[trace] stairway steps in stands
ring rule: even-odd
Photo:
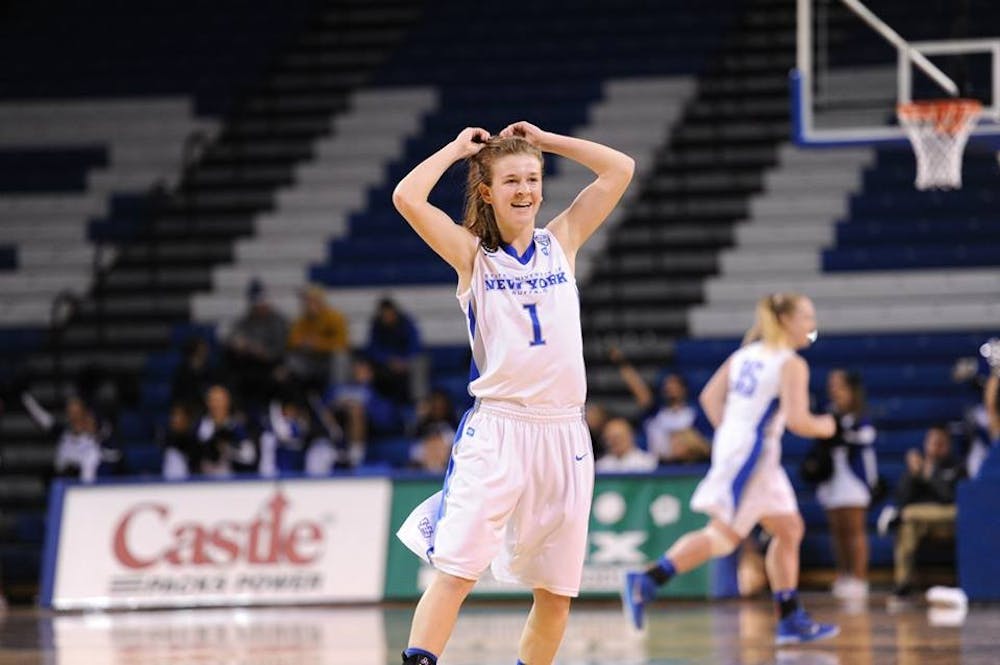
[[[2,464],[4,474],[45,474],[52,466],[52,462],[55,456],[55,445],[48,441],[35,441],[17,442],[17,440],[7,440],[0,449],[0,460]]]

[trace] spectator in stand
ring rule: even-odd
[[[217,369],[211,362],[210,348],[208,342],[201,337],[193,336],[184,341],[181,362],[176,369],[173,375],[171,385],[171,404],[184,404],[196,409],[200,409],[207,391],[210,386],[217,384],[221,380]]]
[[[257,471],[259,454],[256,446],[247,432],[242,417],[233,411],[230,391],[224,385],[216,385],[209,388],[205,398],[206,413],[197,426],[196,433],[199,442],[200,472],[205,475],[217,477],[225,477],[233,473],[249,473]]]
[[[27,391],[21,394],[22,404],[38,426],[58,441],[54,462],[54,472],[56,476],[75,477],[86,483],[94,482],[100,473],[102,464],[107,471],[120,460],[120,452],[111,448],[109,444],[111,429],[109,425],[99,423],[94,411],[79,397],[71,396],[65,402],[65,423],[58,423],[53,415],[48,411]]]
[[[288,337],[288,325],[284,317],[273,309],[266,296],[264,286],[260,280],[254,279],[249,283],[247,291],[248,311],[236,321],[225,342],[225,359],[226,369],[239,397],[249,411],[260,411],[273,395],[285,354]]]
[[[594,402],[588,402],[585,407],[585,419],[590,435],[592,443],[592,448],[595,460],[599,459],[604,455],[605,451],[603,440],[603,431],[605,426],[610,419],[610,416],[607,410],[602,404]]]
[[[458,423],[454,405],[449,395],[441,390],[435,389],[417,405],[417,420],[414,427],[413,433],[416,440],[410,451],[410,459],[414,466],[430,472],[442,472],[447,468]]]
[[[412,401],[411,388],[411,375],[414,363],[421,349],[420,337],[417,329],[410,317],[401,311],[392,299],[384,298],[378,304],[376,313],[371,322],[367,351],[367,355],[372,364],[374,372],[374,386],[377,391],[399,404],[407,404]]]
[[[302,310],[298,318],[293,322],[288,340],[288,367],[291,374],[308,390],[321,392],[328,386],[333,355],[347,352],[349,348],[349,332],[347,322],[343,314],[328,304],[324,290],[317,285],[309,285],[300,292]]]
[[[200,469],[201,451],[201,445],[194,431],[195,415],[190,403],[186,401],[179,401],[171,405],[167,430],[163,438],[163,477],[168,480],[178,480],[188,478],[193,468],[196,472]]]
[[[620,374],[643,413],[643,427],[649,452],[655,456],[660,464],[673,463],[691,463],[708,461],[710,455],[710,446],[707,440],[695,427],[699,411],[689,401],[687,384],[680,374],[670,373],[661,380],[659,401],[637,370],[628,361],[619,349],[611,348],[609,355],[612,361],[618,366]]]
[[[943,539],[953,537],[957,512],[955,502],[956,485],[965,474],[964,467],[951,456],[951,438],[946,425],[934,425],[925,435],[923,452],[913,449],[906,454],[906,470],[896,490],[896,506],[885,506],[878,520],[879,531],[884,534],[899,520],[894,549],[895,579],[894,598],[900,599],[908,596],[913,589],[916,551],[921,542],[928,537]]]
[[[308,408],[290,391],[286,390],[281,399],[271,401],[267,426],[260,436],[260,456],[259,471],[262,476],[271,477],[283,472],[302,472],[305,468],[306,450],[312,434]]]
[[[657,461],[653,455],[637,447],[633,427],[626,419],[618,417],[608,421],[604,428],[603,435],[603,440],[607,453],[596,461],[595,469],[599,472],[646,472],[656,469]]]
[[[342,466],[356,467],[363,462],[372,430],[384,432],[400,429],[399,414],[396,405],[373,388],[374,374],[371,363],[364,356],[358,355],[352,361],[350,382],[330,387],[324,401],[330,415],[339,425],[344,432],[347,446],[346,451],[338,452],[336,463]]]
[[[859,599],[868,596],[868,544],[865,523],[866,512],[872,498],[872,491],[878,481],[874,444],[877,433],[866,413],[864,387],[859,373],[834,368],[827,376],[827,388],[830,405],[827,411],[838,420],[837,433],[829,442],[832,461],[832,476],[817,486],[817,499],[825,510],[829,521],[837,573],[832,590],[834,596],[845,599]]]
[[[995,450],[1000,443],[1000,368],[994,368],[984,386],[983,401],[984,406],[987,413],[987,433],[991,446]]]
[[[444,423],[438,423],[430,428],[412,447],[410,453],[411,462],[415,467],[428,472],[437,473],[445,473],[451,458],[451,451],[455,436],[455,430]]]
[[[994,448],[1000,443],[1000,424],[997,424],[998,414],[996,408],[990,408],[991,398],[995,404],[995,390],[996,373],[992,371],[987,379],[979,372],[980,366],[979,360],[974,357],[960,358],[953,367],[952,378],[956,383],[967,388],[971,393],[976,395],[977,403],[966,411],[963,423],[967,442],[966,455],[966,464],[969,477],[974,478],[978,476],[981,466]]]

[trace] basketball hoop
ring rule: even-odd
[[[962,157],[968,138],[982,111],[982,104],[976,100],[964,99],[946,99],[905,103],[898,106],[897,113],[900,123],[904,128],[916,154],[917,170],[915,185],[918,190],[939,189],[959,189],[962,184]]]

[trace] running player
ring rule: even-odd
[[[419,235],[458,272],[457,298],[468,323],[473,356],[469,390],[477,401],[460,423],[442,493],[423,502],[400,531],[400,538],[436,568],[435,577],[417,605],[403,664],[434,665],[452,631],[460,606],[482,572],[490,565],[495,578],[531,587],[534,601],[519,644],[518,662],[537,665],[551,664],[564,634],[571,598],[579,594],[593,486],[592,446],[583,415],[586,388],[578,294],[574,274],[576,252],[612,211],[630,182],[635,163],[629,156],[596,143],[546,132],[526,122],[517,122],[492,138],[484,128],[469,128],[410,172],[396,187],[392,202]],[[542,230],[535,227],[542,196],[543,152],[551,152],[581,163],[597,175],[579,196]],[[464,158],[469,164],[464,225],[457,224],[427,200],[432,189],[451,164]]]
[[[778,293],[759,300],[756,310],[756,323],[748,333],[741,348],[732,354],[711,378],[699,397],[704,411],[716,429],[710,470],[691,498],[691,509],[710,515],[710,523],[702,529],[682,536],[649,570],[627,573],[622,593],[624,608],[635,629],[642,629],[645,606],[674,575],[692,570],[710,559],[731,554],[758,522],[773,536],[764,562],[779,614],[776,638],[778,644],[805,642],[836,636],[839,627],[817,623],[803,610],[798,598],[799,551],[804,529],[793,489],[781,464],[781,436],[785,427],[803,437],[832,438],[838,425],[831,415],[812,415],[808,408],[808,364],[794,351],[808,346],[815,339],[816,319],[812,302],[801,294]]]

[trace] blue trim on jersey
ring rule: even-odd
[[[437,524],[443,516],[445,511],[445,504],[450,486],[450,482],[454,472],[454,459],[455,451],[465,431],[465,423],[475,407],[470,407],[463,415],[457,428],[453,442],[453,447],[444,479],[441,500],[435,520],[434,538],[436,539],[437,532],[436,527]],[[434,539],[432,539],[431,544],[426,553],[429,560],[434,550]]]
[[[733,506],[735,511],[747,482],[760,456],[763,447],[765,435],[765,428],[778,408],[779,398],[773,398],[755,429],[755,439],[753,447],[748,457],[734,479],[732,486]]]
[[[852,446],[848,446],[847,452],[848,468],[858,479],[866,485],[871,484],[867,477],[863,455],[867,447]]]
[[[473,311],[471,301],[467,308],[467,314],[471,338],[474,340],[476,329],[476,317]],[[468,380],[470,384],[480,377],[480,371],[473,356],[470,360],[469,376]]]
[[[520,264],[525,265],[531,260],[535,252],[535,242],[533,237],[532,241],[526,249],[523,255],[518,255],[517,250],[512,245],[505,243],[500,243],[500,248],[507,254],[517,260]]]

